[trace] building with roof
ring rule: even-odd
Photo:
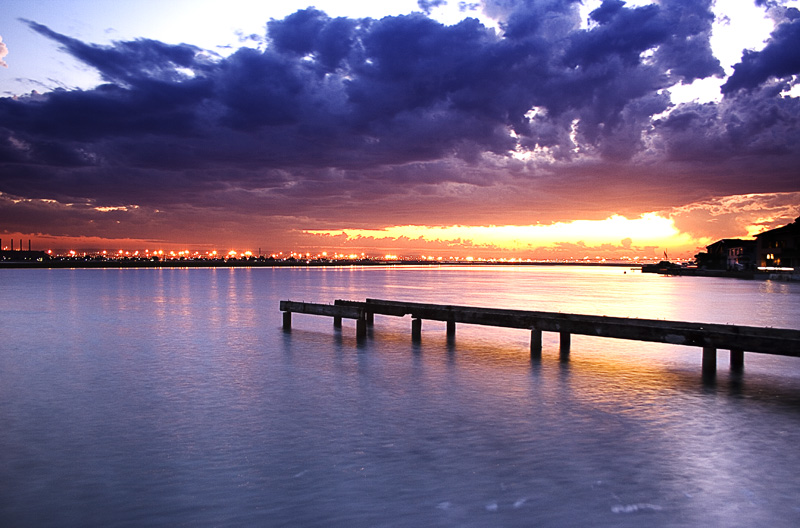
[[[760,268],[783,268],[787,270],[792,269],[796,272],[800,270],[800,216],[793,223],[774,229],[756,235],[757,248],[755,257]]]
[[[755,268],[756,252],[756,240],[730,239],[723,239],[706,246],[706,253],[701,253],[695,256],[698,267],[711,270],[749,270]]]

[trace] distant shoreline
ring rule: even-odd
[[[223,268],[272,267],[362,267],[385,266],[399,267],[418,266],[461,266],[465,267],[486,266],[573,266],[596,267],[627,267],[636,269],[641,268],[641,264],[618,262],[549,262],[545,261],[515,262],[464,261],[388,260],[331,261],[315,260],[308,261],[302,260],[261,260],[215,259],[160,260],[162,261],[117,259],[111,260],[54,259],[45,261],[0,261],[0,269],[59,269],[82,268],[105,269],[140,268]]]
[[[107,259],[103,260],[76,258],[56,258],[42,261],[21,261],[0,260],[0,270],[5,269],[170,269],[211,268],[346,268],[369,267],[498,267],[561,267],[561,266],[626,268],[643,272],[663,275],[726,278],[745,280],[759,280],[800,281],[800,275],[793,273],[712,270],[689,268],[654,269],[646,263],[618,262],[591,262],[579,261],[571,262],[525,261],[463,261],[393,260],[370,259],[351,261],[321,260],[274,260],[253,258],[249,259],[171,259],[155,261],[147,259]]]

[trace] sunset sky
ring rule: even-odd
[[[152,249],[305,251],[548,258],[688,256],[719,238],[746,237],[793,221],[800,211],[800,1],[752,0],[571,1],[567,0],[406,1],[120,0],[4,0],[0,30],[0,239],[32,239],[34,249]]]

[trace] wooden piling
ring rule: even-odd
[[[744,350],[742,349],[734,348],[730,350],[730,367],[732,371],[739,372],[743,371],[744,365]]]
[[[530,349],[532,357],[541,357],[542,349],[542,330],[532,329],[531,332],[531,342]]]
[[[356,334],[357,338],[363,338],[367,336],[367,320],[365,317],[361,317],[356,320]]]
[[[286,330],[290,330],[291,328],[291,313],[293,312],[288,311],[284,311],[283,314],[283,329]]]
[[[454,320],[448,320],[447,323],[447,328],[446,333],[447,337],[454,337],[456,334],[456,324]]]
[[[717,363],[717,350],[715,347],[705,346],[703,348],[702,363],[702,367],[703,375],[712,375],[716,373]]]
[[[340,316],[334,316],[333,319],[333,324],[334,328],[342,328],[342,317]]]
[[[560,334],[560,350],[561,354],[568,354],[570,350],[571,342],[571,336],[569,332],[562,331]]]
[[[419,318],[412,318],[412,339],[416,340],[420,340],[421,336],[422,320]]]

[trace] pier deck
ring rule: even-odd
[[[336,300],[333,305],[282,301],[279,308],[284,312],[284,328],[291,328],[291,312],[334,317],[334,324],[341,326],[342,317],[357,320],[357,337],[365,337],[367,326],[373,324],[375,314],[399,317],[410,315],[412,319],[412,339],[420,339],[422,319],[447,322],[447,336],[455,336],[456,323],[524,329],[531,331],[531,355],[541,355],[543,331],[560,333],[560,346],[562,354],[569,352],[572,334],[702,347],[703,351],[703,372],[707,375],[716,371],[716,349],[730,350],[732,370],[741,370],[744,366],[744,351],[776,355],[800,357],[800,330],[629,318],[599,316],[523,310],[515,310],[370,299],[365,301]]]

